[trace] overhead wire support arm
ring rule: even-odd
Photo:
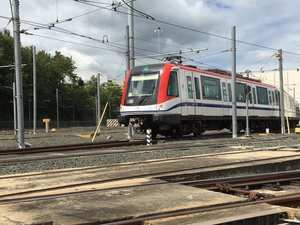
[[[206,51],[209,49],[207,48],[203,49],[195,49],[181,50],[167,53],[163,53],[151,55],[142,55],[137,57],[144,58],[160,57],[176,55],[180,55],[188,53],[197,53],[199,54],[201,52]]]
[[[145,17],[147,19],[149,19],[155,21],[155,18],[152,16],[148,14],[146,14],[146,13],[139,10],[130,5],[124,0],[121,1],[129,8]],[[133,3],[133,1],[130,1],[130,3]]]

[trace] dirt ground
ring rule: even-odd
[[[84,143],[90,143],[91,141],[90,135],[95,131],[95,127],[75,127],[71,128],[61,128],[51,132],[47,133],[43,129],[37,130],[37,135],[33,135],[32,130],[25,130],[25,141],[34,147],[46,146],[61,145],[75,144]],[[101,127],[100,135],[95,137],[95,142],[111,141],[122,140],[127,140],[127,128],[121,127],[115,128],[111,128]],[[0,150],[8,149],[12,149],[16,148],[16,139],[12,131],[0,131]]]

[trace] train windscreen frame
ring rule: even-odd
[[[135,74],[131,75],[128,85],[128,90],[127,94],[126,103],[128,105],[146,105],[155,104],[156,100],[157,93],[157,89],[159,78],[159,72],[153,72],[155,73]]]

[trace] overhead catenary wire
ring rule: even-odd
[[[99,49],[103,50],[110,51],[118,53],[124,54],[125,52],[114,49],[101,47],[93,45],[86,44],[79,42],[70,41],[70,40],[61,39],[49,36],[36,34],[27,32],[25,34],[27,35],[31,35],[46,39],[62,42],[72,44],[78,45],[86,47]]]
[[[226,40],[231,41],[233,40],[229,37],[222,35],[210,32],[204,31],[199,29],[193,28],[187,26],[174,23],[162,20],[163,19],[154,18],[152,15],[151,18],[147,17],[141,15],[133,14],[133,16],[149,21],[153,23],[158,23],[174,27],[199,33],[209,36]],[[262,48],[274,51],[275,51],[279,50],[276,48],[267,46],[260,44],[237,39],[236,42],[239,43],[246,45]],[[128,12],[118,10],[116,11],[106,7],[100,7],[103,9],[117,12],[119,13],[128,15]],[[283,50],[284,53],[293,55],[300,56],[300,53],[298,53],[286,50]],[[78,0],[72,0],[78,2],[79,2],[83,4],[87,4],[86,3],[82,1]],[[94,4],[88,4],[86,5],[90,5],[95,7],[99,7],[99,6],[98,6]]]
[[[190,61],[197,64],[198,65],[204,66],[209,68],[218,69],[222,68],[222,66],[218,65],[214,65],[207,63],[196,60],[192,58],[187,57],[183,57],[188,61]]]
[[[76,36],[82,38],[84,38],[101,43],[109,46],[123,50],[125,50],[127,45],[119,43],[107,40],[106,42],[103,38],[102,40],[94,37],[83,34],[78,33],[62,28],[55,26],[49,26],[48,24],[44,24],[31,21],[27,20],[21,20],[21,24],[22,23],[32,26],[35,26],[36,29],[34,30],[37,30],[41,28],[51,30],[57,32],[71,35]],[[154,53],[158,53],[157,54],[160,52],[150,49],[136,47],[135,49],[142,51]],[[26,30],[22,30],[22,33],[34,35],[33,33],[30,33]],[[8,17],[2,16],[0,16],[0,18],[3,18],[8,19]],[[183,50],[178,50],[178,52],[181,51]]]
[[[86,44],[79,42],[70,41],[70,40],[61,39],[49,36],[36,34],[32,33],[25,32],[26,35],[31,35],[46,39],[51,40],[62,42],[70,44],[74,44],[74,45],[86,47],[96,49],[94,48],[99,49],[112,52],[118,53],[122,55],[126,54],[125,53],[125,51],[118,50],[114,49],[101,47],[93,45]],[[161,59],[159,59],[152,57],[144,57],[146,58],[153,59],[159,61],[161,61]]]
[[[143,16],[145,16],[145,18],[153,20],[155,20],[155,18],[148,14],[144,12],[142,12],[142,11],[135,8],[128,4],[125,0],[121,0],[127,7],[140,14]]]

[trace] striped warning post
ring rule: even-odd
[[[146,132],[146,145],[148,146],[152,145],[152,130],[151,129],[147,129]]]
[[[115,128],[120,126],[120,125],[117,119],[107,119],[106,124],[107,128]]]

